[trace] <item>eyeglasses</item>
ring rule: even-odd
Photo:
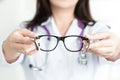
[[[76,52],[81,51],[82,47],[83,48],[87,49],[88,48],[90,43],[89,44],[89,39],[81,36],[76,35],[72,35],[68,36],[60,37],[52,35],[40,35],[36,37],[35,36],[34,42],[35,40],[35,45],[37,50],[45,51],[46,52],[53,51],[57,46],[60,40],[61,41],[62,41],[66,49],[71,52]]]

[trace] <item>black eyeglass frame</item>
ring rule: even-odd
[[[49,52],[54,50],[57,46],[60,40],[61,41],[62,41],[66,49],[71,52],[77,52],[81,51],[82,47],[83,49],[83,43],[84,45],[83,41],[87,42],[88,45],[87,46],[86,48],[85,46],[86,50],[89,48],[90,42],[88,38],[82,36],[76,35],[72,35],[61,37],[60,37],[53,35],[40,35],[34,38],[34,42],[36,47],[36,50],[39,50],[40,45],[41,44],[36,42],[39,38],[39,41],[41,37],[48,36],[48,40],[50,40],[50,37],[55,37],[57,40],[56,46],[52,49],[50,50],[45,50],[40,48],[41,51]],[[65,38],[69,38],[67,37],[80,37],[82,40],[81,48],[78,50],[71,50],[66,47],[65,42]]]

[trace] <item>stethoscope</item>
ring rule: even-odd
[[[80,51],[79,55],[77,60],[79,64],[83,65],[87,65],[88,61],[88,56],[86,52],[87,51]],[[46,65],[47,65],[48,53],[49,52],[46,52],[45,59],[45,60],[42,66],[41,67],[37,67],[32,64],[29,64],[29,68],[36,71],[43,71]],[[80,36],[83,36],[84,30],[84,26],[85,26],[79,19],[78,22],[78,26],[81,30]],[[43,26],[41,26],[46,32],[46,33],[49,37],[50,33],[50,32],[44,24]]]

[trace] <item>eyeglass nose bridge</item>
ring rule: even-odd
[[[58,42],[61,41],[65,42],[64,41],[65,37],[57,37]]]
[[[67,49],[64,43],[65,37],[59,37],[55,36],[57,39],[57,43],[55,48],[54,49],[56,48],[60,40],[61,41],[62,41],[66,49]]]

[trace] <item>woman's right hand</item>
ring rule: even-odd
[[[16,61],[16,59],[21,55],[19,54],[24,53],[26,55],[30,55],[36,53],[37,51],[35,47],[34,40],[33,42],[32,38],[36,37],[35,33],[32,32],[26,29],[21,29],[17,30],[11,33],[8,37],[3,43],[3,47],[2,45],[3,49],[3,52],[6,59],[8,63],[12,63],[12,62]]]

